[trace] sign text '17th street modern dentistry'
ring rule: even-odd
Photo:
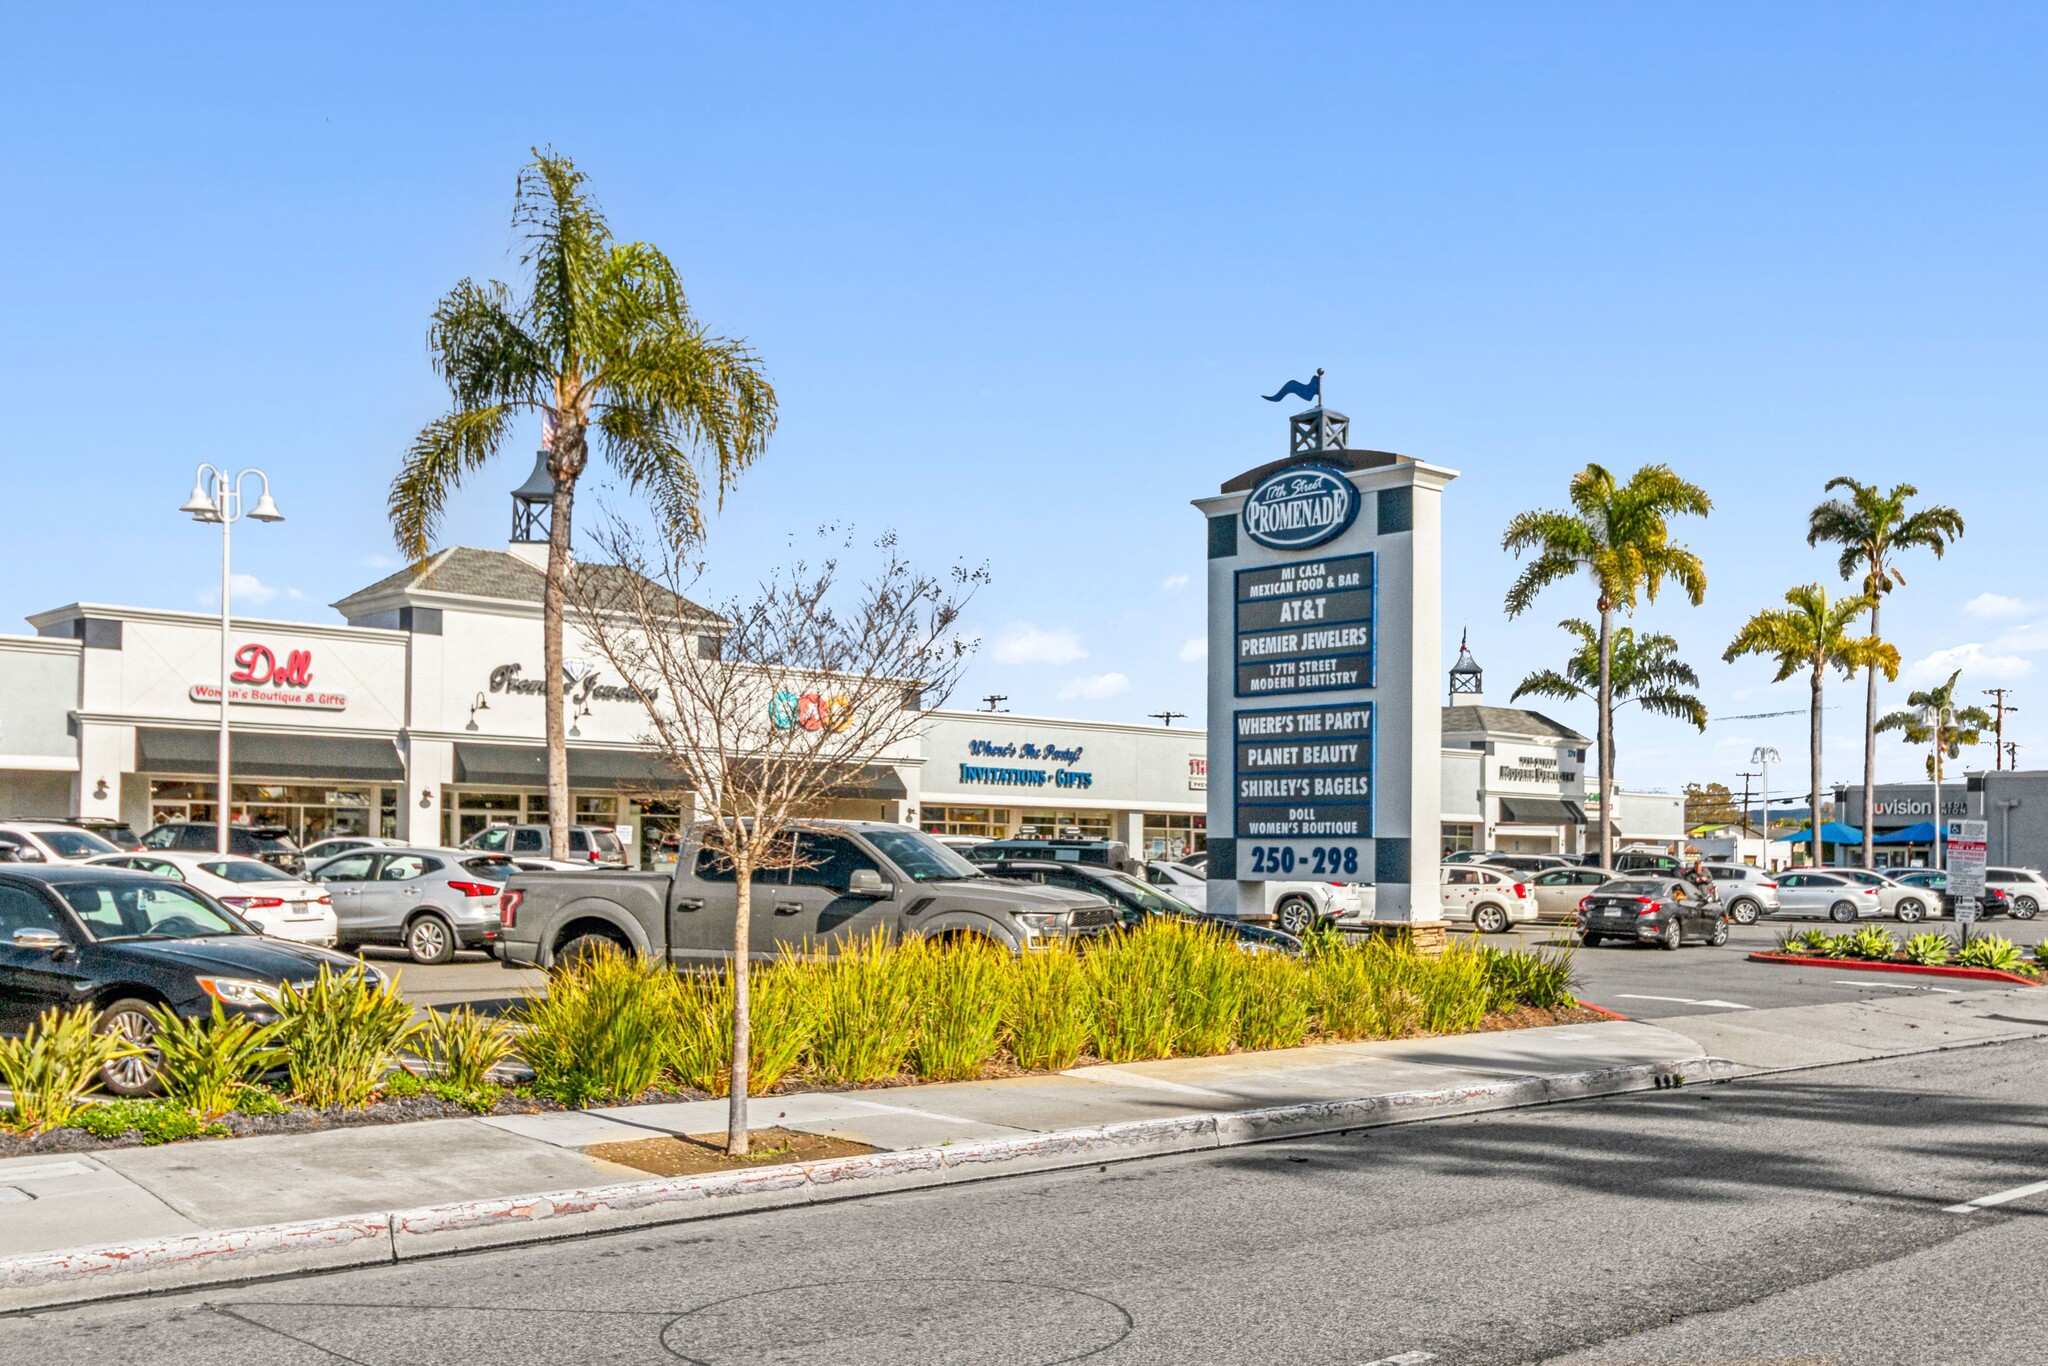
[[[1232,718],[1235,765],[1235,829],[1246,871],[1262,876],[1357,877],[1360,841],[1372,837],[1372,703],[1236,711]],[[1299,840],[1311,842],[1308,848],[1294,847]],[[1262,841],[1290,841],[1269,846]]]
[[[1239,571],[1235,578],[1234,691],[1238,697],[1261,697],[1291,693],[1371,688],[1374,600],[1373,556],[1363,553]]]

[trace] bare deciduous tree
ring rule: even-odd
[[[865,578],[854,579],[841,562],[853,541],[841,528],[820,528],[823,558],[796,561],[766,578],[752,595],[722,603],[714,627],[681,590],[701,573],[660,538],[644,538],[615,522],[602,544],[625,573],[578,576],[578,623],[620,677],[640,694],[649,722],[644,739],[662,757],[697,812],[699,839],[731,865],[738,897],[733,947],[734,1015],[728,1148],[736,1156],[748,1151],[750,880],[755,870],[787,866],[796,858],[793,826],[844,791],[862,787],[878,766],[912,754],[926,708],[944,705],[974,647],[956,631],[961,609],[988,577],[985,568],[955,567],[945,575],[918,571],[902,557],[892,534],[874,543],[878,561]]]

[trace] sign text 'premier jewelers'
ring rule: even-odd
[[[1240,571],[1235,575],[1234,693],[1241,698],[1291,693],[1359,689],[1372,686],[1374,586],[1373,556],[1365,553]]]

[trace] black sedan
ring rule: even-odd
[[[1579,929],[1582,944],[1590,948],[1608,939],[1655,944],[1674,951],[1690,938],[1719,947],[1727,942],[1729,934],[1726,910],[1709,890],[1681,880],[1658,878],[1624,878],[1604,884],[1580,902]]]
[[[1949,890],[1947,871],[1922,869],[1909,871],[1896,876],[1895,881],[1903,885],[1917,887],[1940,895],[1942,902],[1941,914],[1953,918],[1959,898]],[[1987,886],[1979,902],[1979,915],[1984,918],[2004,914],[2019,919],[2031,919],[2034,913],[2031,909],[2019,914],[2003,889]]]
[[[1125,928],[1134,928],[1150,919],[1177,919],[1217,928],[1248,949],[1300,956],[1304,951],[1303,941],[1283,931],[1207,914],[1132,875],[1104,867],[1046,860],[1002,859],[980,865],[992,877],[1038,882],[1101,896],[1117,908]]]
[[[263,936],[219,903],[190,887],[151,875],[94,866],[0,866],[0,1033],[20,1035],[49,1007],[89,1006],[101,1011],[102,1027],[146,1045],[153,1031],[149,1011],[162,1004],[189,1018],[207,1015],[216,1001],[228,1012],[267,1022],[277,1017],[264,997],[283,984],[308,984],[324,966],[340,973],[363,966],[349,955]],[[154,1084],[155,1060],[146,1053],[111,1063],[101,1080],[105,1089],[119,1095],[145,1094]]]

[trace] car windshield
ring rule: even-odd
[[[615,833],[609,830],[599,829],[592,832],[597,849],[602,853],[608,855],[623,853],[623,847]]]
[[[491,881],[504,882],[518,869],[512,860],[500,855],[483,855],[462,859],[462,865],[468,872]]]
[[[1654,896],[1660,895],[1664,890],[1664,884],[1659,882],[1644,880],[1617,881],[1602,886],[1599,890],[1602,895]]]
[[[100,942],[146,939],[183,939],[207,936],[250,934],[251,930],[188,889],[166,882],[124,878],[117,882],[64,882],[55,888]]]
[[[922,833],[907,830],[863,831],[864,837],[915,882],[923,882],[979,878],[986,876],[975,865],[937,840]]]
[[[117,846],[91,832],[79,829],[37,831],[35,837],[51,848],[60,858],[79,859],[120,852]]]
[[[1195,908],[1125,873],[1110,871],[1098,875],[1102,881],[1115,888],[1118,893],[1153,913],[1171,915],[1201,914]]]
[[[200,864],[201,871],[234,883],[285,882],[296,881],[290,875],[269,865],[258,862],[226,861],[215,861]]]

